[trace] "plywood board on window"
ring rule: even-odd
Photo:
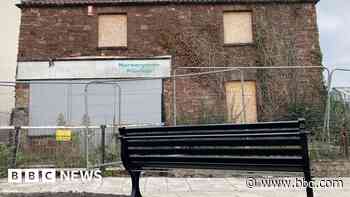
[[[238,44],[251,43],[253,42],[252,29],[252,13],[250,12],[224,12],[223,22],[224,26],[224,43],[227,44]]]
[[[244,95],[244,103],[242,97],[242,86],[240,81],[233,81],[225,83],[226,93],[226,98],[228,118],[228,121],[234,123],[244,123],[242,122],[252,123],[257,122],[257,112],[256,91],[256,85],[255,81],[247,81],[243,83]],[[245,115],[243,109],[243,102],[245,105]],[[243,121],[245,117],[246,121]]]
[[[99,47],[126,47],[127,45],[127,16],[124,14],[120,14],[116,15],[100,15],[99,18]]]

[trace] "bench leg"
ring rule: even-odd
[[[139,171],[129,171],[130,177],[131,175],[132,183],[132,188],[131,197],[142,197],[140,190],[139,183],[140,176],[141,172]]]
[[[304,172],[305,179],[309,184],[312,180],[311,175],[310,173],[310,170],[306,170],[308,171]],[[314,197],[313,190],[313,188],[308,186],[307,188],[306,186],[306,189],[307,197]]]

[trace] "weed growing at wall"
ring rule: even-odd
[[[10,150],[6,145],[2,144],[0,144],[0,177],[4,177],[7,176],[7,170],[9,165],[10,159]]]

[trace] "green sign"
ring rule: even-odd
[[[159,66],[159,64],[155,64],[139,63],[119,63],[119,67],[120,71],[127,73],[138,73],[149,74],[155,72],[156,68],[160,67]]]

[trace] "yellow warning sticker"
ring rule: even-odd
[[[67,129],[57,129],[56,132],[56,141],[71,141],[72,137],[71,132],[72,134],[71,130]]]

